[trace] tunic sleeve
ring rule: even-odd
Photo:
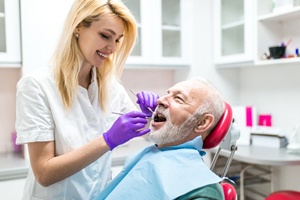
[[[49,105],[47,97],[44,91],[45,89],[33,78],[28,76],[21,79],[17,85],[16,102],[16,123],[17,139],[16,144],[23,144],[31,142],[42,141],[54,141],[54,123],[51,111]]]

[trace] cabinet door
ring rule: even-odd
[[[190,9],[191,11],[192,2],[187,0],[159,0],[158,3],[159,17],[157,25],[157,43],[153,44],[160,44],[156,48],[157,50],[153,51],[154,55],[154,61],[157,61],[161,63],[165,63],[168,65],[176,66],[177,65],[188,65],[189,62],[188,59],[189,42],[188,31],[192,29],[190,23],[192,20]]]
[[[189,13],[189,9],[188,5],[192,5],[190,1],[186,0],[142,0],[127,0],[125,2],[136,18],[138,23],[139,31],[139,35],[138,42],[133,52],[127,62],[127,66],[150,66],[181,66],[188,65],[188,55],[187,51],[189,42],[188,41],[188,37],[186,36],[190,20],[188,20]]]
[[[157,15],[153,13],[153,17],[152,20],[148,17],[147,16],[149,12],[149,10],[153,10],[154,7],[153,4],[157,0],[150,0],[152,1],[144,0],[126,0],[124,2],[130,10],[136,19],[138,28],[138,35],[137,42],[129,58],[128,57],[127,65],[133,66],[138,65],[146,65],[150,63],[151,63],[152,57],[151,58],[152,50],[152,44],[153,40],[151,38],[153,33],[152,29],[153,29],[152,25],[156,23],[153,22],[157,19]]]
[[[295,0],[293,5],[291,1],[282,1],[282,5],[275,6],[272,0],[267,0],[261,1],[257,0],[257,19],[256,23],[257,31],[257,46],[255,50],[256,54],[256,65],[275,65],[279,64],[283,67],[283,64],[300,63],[300,56],[296,49],[299,51],[300,45],[300,31],[299,27],[300,23],[300,5]],[[270,55],[270,51],[269,48],[275,46],[285,46],[285,52],[283,57],[274,59],[274,58],[267,59],[261,55],[265,54]]]
[[[233,64],[235,63],[240,64],[253,63],[253,56],[254,32],[253,27],[254,21],[253,16],[254,18],[253,1],[251,0],[239,0],[235,1],[229,0],[214,0],[214,22],[215,44],[215,64]]]
[[[9,67],[20,67],[21,60],[20,51],[20,32],[19,9],[19,0],[0,0],[0,66]]]
[[[7,200],[17,200],[22,199],[24,187],[26,182],[26,178],[21,178],[23,179],[16,179],[4,181],[0,181],[0,199]]]

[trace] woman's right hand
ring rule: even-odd
[[[150,130],[149,128],[143,129],[146,125],[148,122],[146,119],[146,114],[137,111],[133,111],[122,115],[117,119],[109,130],[103,134],[103,137],[107,144],[110,148],[112,151],[115,147],[124,143],[135,137],[141,136],[151,131]]]

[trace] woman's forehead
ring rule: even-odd
[[[114,35],[119,36],[123,34],[125,27],[125,25],[122,19],[116,16],[107,16],[109,17],[104,17],[98,20],[99,21],[94,21],[92,24],[96,29],[101,30],[110,30],[115,33],[114,34]]]

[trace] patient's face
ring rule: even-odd
[[[175,85],[169,89],[166,95],[159,98],[157,102],[158,104],[157,110],[155,112],[154,118],[151,123],[151,131],[150,136],[153,141],[157,144],[164,144],[179,141],[185,142],[183,141],[193,132],[197,122],[193,115],[194,113],[201,104],[206,96],[207,92],[203,86],[197,82],[191,81],[185,81]]]
[[[151,131],[149,135],[151,139],[155,144],[160,145],[167,144],[171,144],[178,141],[184,141],[193,130],[197,121],[192,115],[188,119],[179,126],[173,125],[171,121],[167,120],[164,125],[160,129],[156,130],[153,126],[150,127]],[[163,115],[168,119],[170,118],[170,115],[168,110],[164,109],[160,106],[157,110],[159,112]]]

